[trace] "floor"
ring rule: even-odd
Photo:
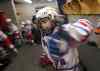
[[[39,58],[39,56],[41,53],[41,49],[40,45],[35,45],[37,44],[30,46],[32,45],[25,45],[21,48],[19,50],[19,54],[18,55],[13,61],[4,71],[53,71],[52,68],[44,68],[40,66],[38,62]],[[88,71],[100,71],[100,48],[90,47],[81,47],[79,48],[80,58],[81,60],[86,67]]]

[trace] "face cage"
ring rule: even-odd
[[[51,18],[51,16],[47,16],[49,17],[39,18],[38,21],[38,26],[41,30],[42,29],[41,25],[41,21],[42,22],[46,23],[44,22],[48,20],[53,21]],[[40,20],[44,19],[43,20],[43,21]],[[46,20],[45,21],[45,19],[46,19]]]

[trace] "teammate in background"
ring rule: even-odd
[[[20,37],[21,39],[21,34],[17,26],[13,23],[11,18],[7,18],[6,20],[6,24],[8,28],[9,31],[6,32],[8,32],[8,36],[10,36],[12,40],[12,41],[14,44],[19,43]]]
[[[29,43],[33,43],[34,41],[33,40],[32,29],[33,25],[32,27],[32,22],[29,20],[24,21],[26,22],[22,21],[21,24],[21,28],[20,29],[22,33],[22,35],[24,40]]]
[[[33,38],[34,42],[38,44],[41,44],[41,35],[40,30],[37,26],[36,24],[38,23],[36,17],[36,15],[33,15],[32,20],[33,26],[32,30]]]

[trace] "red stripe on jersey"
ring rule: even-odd
[[[89,26],[83,22],[80,22],[80,24],[86,27]]]

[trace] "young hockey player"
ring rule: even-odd
[[[41,62],[45,64],[46,61],[47,63],[51,61],[52,64],[53,62],[53,66],[58,70],[63,71],[80,71],[79,66],[79,55],[77,49],[77,48],[79,45],[87,42],[89,37],[92,32],[93,27],[92,26],[90,22],[91,21],[89,21],[85,19],[80,19],[74,23],[62,24],[64,25],[57,26],[57,25],[56,21],[57,22],[56,18],[62,16],[60,15],[59,15],[57,11],[55,11],[57,10],[51,7],[46,7],[42,9],[41,9],[37,12],[36,17],[38,21],[37,25],[41,31],[42,35],[42,46],[44,50],[45,54],[42,54],[44,55],[44,59],[42,55],[41,59]]]
[[[21,42],[20,38],[21,40],[21,34],[17,26],[13,23],[12,24],[12,19],[11,18],[7,18],[6,20],[6,24],[8,28],[8,32],[7,30],[8,35],[11,39],[13,43],[14,45],[15,43],[15,45],[20,43]],[[9,33],[10,33],[10,34],[9,35]]]

